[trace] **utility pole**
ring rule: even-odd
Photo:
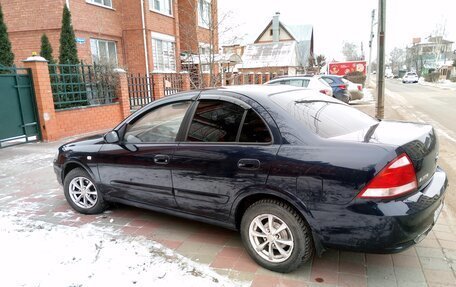
[[[372,71],[371,65],[372,59],[372,44],[374,36],[373,30],[374,26],[375,16],[375,9],[372,10],[371,29],[369,43],[369,54],[367,72],[367,86],[370,86],[370,78]]]
[[[384,75],[385,69],[385,41],[386,7],[386,0],[379,0],[378,15],[378,49],[377,58],[378,62],[377,73],[377,94],[376,113],[376,117],[380,119],[384,119],[384,101],[385,79]]]

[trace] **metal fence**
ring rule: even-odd
[[[153,101],[154,101],[153,88],[153,78],[149,75],[133,74],[129,74],[131,75],[127,75],[128,86],[130,109],[132,110],[136,110],[145,105]]]
[[[77,65],[63,64],[50,64],[49,68],[51,84],[55,108],[57,110],[85,106],[109,104],[117,101],[115,90],[117,85],[116,78],[114,74],[113,67],[100,65],[87,65],[81,64]]]
[[[171,95],[182,91],[182,77],[180,74],[172,73],[166,73],[168,74],[164,74],[163,80],[164,92],[165,96]]]

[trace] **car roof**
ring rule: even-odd
[[[306,79],[312,78],[316,78],[320,76],[321,75],[310,75],[304,74],[306,75],[300,75],[282,76],[278,76],[270,80],[271,81],[287,79],[293,79],[308,78]]]
[[[321,75],[321,77],[325,77],[336,78],[343,78],[343,76],[338,75],[324,74],[326,75]]]
[[[299,91],[304,98],[311,100],[321,100],[329,102],[340,102],[335,99],[322,94],[310,89],[286,85],[235,85],[231,86],[224,86],[216,88],[209,88],[198,90],[194,90],[192,94],[194,95],[197,94],[205,95],[213,93],[221,93],[230,97],[230,93],[241,95],[245,96],[254,100],[261,104],[267,104],[271,102],[270,97],[291,92]],[[170,98],[182,96],[189,96],[189,92],[185,92],[172,95],[164,98]]]

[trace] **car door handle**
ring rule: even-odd
[[[260,168],[260,161],[256,159],[240,159],[238,162],[238,167],[239,169],[248,170],[256,170]]]
[[[164,165],[169,163],[170,159],[168,155],[162,155],[158,154],[160,155],[155,155],[154,157],[154,161],[156,164],[160,164]]]

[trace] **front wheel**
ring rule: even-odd
[[[103,212],[106,209],[107,205],[90,175],[83,168],[77,168],[72,170],[65,176],[64,183],[64,193],[67,201],[74,210],[84,214],[95,214]]]
[[[273,271],[287,273],[295,270],[304,263],[311,259],[313,252],[313,248],[312,237],[310,229],[304,220],[296,211],[286,204],[279,201],[266,199],[256,202],[247,209],[242,218],[241,225],[241,236],[243,243],[251,257],[260,265],[265,268]]]

